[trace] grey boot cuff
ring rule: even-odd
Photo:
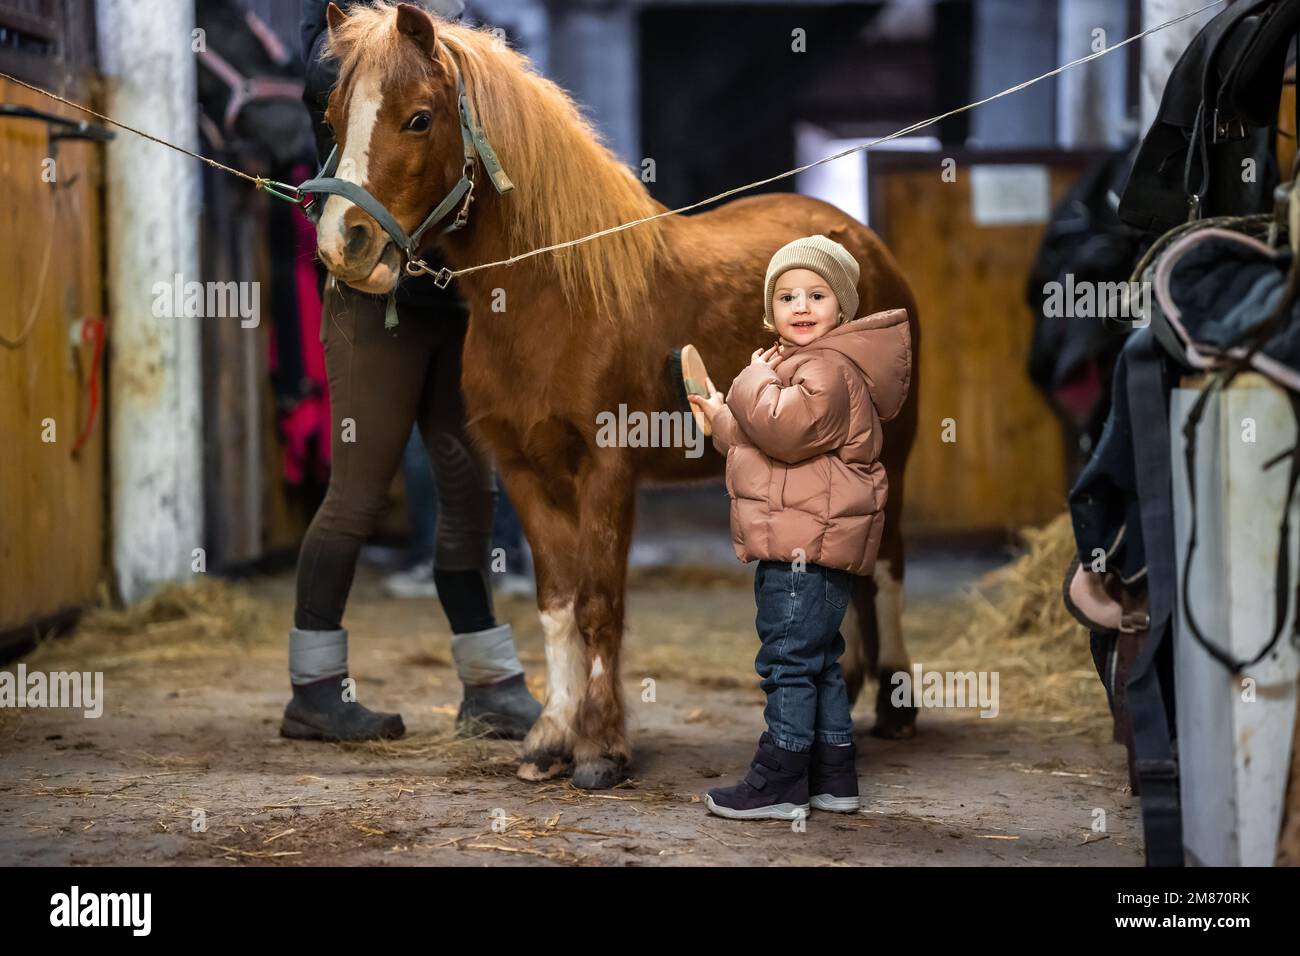
[[[290,631],[289,666],[292,685],[300,685],[347,673],[348,666],[346,629],[327,631],[311,631],[294,628]]]
[[[460,680],[467,685],[483,685],[493,683],[525,673],[518,658],[511,625],[507,623],[486,630],[452,635],[452,650]]]

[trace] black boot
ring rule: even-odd
[[[501,739],[522,740],[541,714],[542,707],[527,688],[524,677],[520,674],[490,685],[480,686],[464,685],[464,697],[457,716],[457,733],[462,736],[484,735]]]
[[[855,762],[855,746],[851,743],[846,746],[835,746],[819,739],[814,742],[809,769],[810,806],[817,809],[838,812],[857,812],[860,808],[859,790]]]
[[[811,754],[783,750],[778,747],[770,733],[765,732],[761,737],[749,771],[740,783],[730,787],[709,790],[705,801],[710,812],[720,816],[736,819],[772,819],[793,820],[807,815],[809,810],[808,767]]]
[[[286,707],[281,728],[281,735],[287,738],[336,742],[341,741],[362,741],[399,738],[406,732],[401,715],[374,712],[354,701],[343,700],[345,674],[299,685],[293,685],[293,697]]]

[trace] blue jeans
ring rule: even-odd
[[[760,560],[756,569],[755,592],[757,609],[756,626],[761,644],[755,663],[767,701],[764,714],[768,729],[781,749],[798,752],[810,751],[815,738],[835,745],[852,743],[852,724],[849,699],[839,660],[846,646],[839,630],[848,605],[852,576],[849,572],[805,562],[804,571],[796,571],[790,562]]]
[[[403,454],[402,467],[406,490],[410,535],[407,559],[407,566],[413,566],[433,560],[434,552],[438,499],[435,479],[420,431],[417,425],[412,430]]]

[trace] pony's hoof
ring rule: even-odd
[[[904,672],[897,672],[890,670],[882,670],[879,674],[879,681],[876,705],[876,723],[870,732],[873,737],[892,740],[910,739],[915,736],[916,730],[917,708],[913,706],[905,706],[895,705],[892,700],[892,691],[895,686],[894,675],[898,673],[905,674],[909,683],[912,677]],[[913,687],[913,693],[918,692]]]
[[[894,724],[878,721],[870,731],[871,736],[882,739],[895,740],[911,739],[916,735],[915,723],[901,724]]]
[[[626,779],[626,760],[621,758],[601,757],[578,764],[574,771],[573,780],[574,786],[581,789],[594,790],[611,788]]]
[[[566,754],[554,752],[540,752],[526,755],[517,770],[516,776],[523,780],[537,782],[555,778],[568,774],[572,769],[572,758]]]

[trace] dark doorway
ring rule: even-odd
[[[845,138],[880,135],[962,104],[969,90],[971,47],[971,10],[964,0],[937,3],[927,30],[891,36],[885,3],[793,6],[755,5],[649,6],[640,13],[640,106],[642,154],[655,160],[657,182],[647,184],[656,198],[673,208],[796,166],[792,128],[797,119],[814,122]],[[946,142],[964,142],[967,126],[964,114],[926,132]],[[807,52],[794,52],[792,44],[795,28],[804,30]],[[756,191],[791,191],[793,180],[782,180]]]

